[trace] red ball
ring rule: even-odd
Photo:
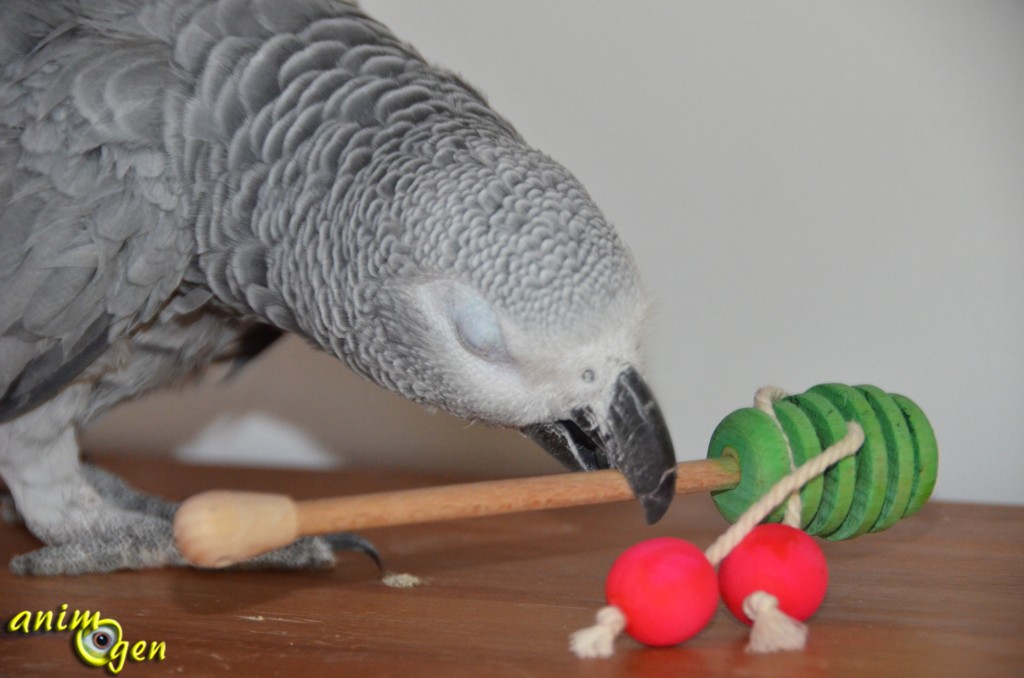
[[[764,591],[778,598],[780,610],[801,622],[812,616],[824,601],[828,580],[827,564],[821,549],[810,536],[798,529],[780,524],[765,524],[757,527],[721,561],[718,574],[719,585],[724,602],[735,617],[746,624],[753,623],[743,612],[743,602],[754,591]]]
[[[650,646],[671,646],[691,638],[705,627],[713,615],[718,603],[718,587],[714,569],[701,550],[688,542],[673,538],[655,538],[635,545],[623,552],[613,564],[606,581],[606,600],[624,613],[627,621],[625,631],[636,640]]]

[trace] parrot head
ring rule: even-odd
[[[648,523],[656,522],[667,510],[675,491],[675,454],[663,414],[641,372],[637,339],[642,302],[636,298],[634,310],[624,307],[637,290],[624,290],[588,310],[592,322],[573,326],[573,332],[540,328],[510,312],[502,303],[491,302],[467,284],[446,281],[420,286],[416,306],[429,331],[430,355],[445,355],[441,369],[431,373],[430,403],[467,419],[518,429],[571,470],[620,469],[635,495],[641,501]]]
[[[661,410],[642,375],[639,344],[647,305],[633,258],[575,178],[557,163],[515,139],[473,138],[438,149],[420,149],[416,171],[400,162],[404,191],[377,211],[376,246],[359,250],[374,253],[362,266],[375,269],[373,290],[361,295],[372,321],[361,325],[372,335],[347,345],[374,347],[357,355],[349,349],[348,364],[378,383],[422,403],[474,421],[519,430],[572,470],[615,468],[623,473],[651,523],[663,516],[675,492],[675,454]],[[372,352],[372,366],[363,358]]]

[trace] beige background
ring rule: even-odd
[[[452,67],[483,89],[530,141],[574,169],[635,251],[655,301],[649,341],[651,379],[666,412],[681,459],[700,457],[715,424],[766,382],[800,391],[820,381],[868,382],[911,395],[925,408],[939,433],[943,456],[937,495],[948,498],[1023,502],[1024,465],[1019,421],[1024,402],[1024,8],[1021,2],[598,2],[591,0],[369,0],[363,4],[433,60]],[[305,428],[340,455],[355,462],[512,473],[555,468],[517,433],[489,430],[425,412],[352,376],[339,364],[291,339],[231,384],[148,399],[115,412],[87,435],[90,446],[140,451],[174,447],[222,411],[267,410]]]

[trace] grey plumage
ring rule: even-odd
[[[108,533],[130,523],[89,518],[55,527],[53,518],[77,502],[103,502],[105,495],[65,450],[77,429],[118,401],[194,374],[215,360],[249,357],[282,332],[297,332],[374,382],[417,401],[494,425],[519,427],[569,464],[589,468],[610,463],[626,471],[653,518],[665,509],[672,454],[663,420],[635,369],[644,299],[630,254],[572,174],[525,142],[475,91],[450,72],[434,67],[353,5],[327,0],[4,0],[0,7],[0,413],[0,469],[29,527],[50,546],[56,565],[16,565],[19,570],[61,571],[61,545],[80,541],[74,530]],[[648,440],[650,450],[628,451],[622,440]],[[611,430],[605,411],[626,411],[613,417],[624,430]]]

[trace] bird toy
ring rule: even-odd
[[[580,657],[606,657],[612,655],[614,638],[623,631],[650,647],[676,645],[698,634],[712,618],[720,595],[733,616],[752,627],[748,652],[769,652],[804,648],[808,629],[802,622],[814,614],[825,598],[828,576],[824,555],[809,534],[839,540],[889,528],[899,519],[916,513],[929,498],[937,477],[938,453],[934,433],[925,415],[911,400],[873,387],[824,384],[793,397],[771,387],[759,390],[753,407],[735,411],[718,425],[709,444],[708,458],[736,458],[743,473],[736,487],[712,493],[719,512],[734,524],[704,552],[683,539],[661,538],[639,543],[621,554],[612,567],[604,587],[608,605],[597,613],[597,623],[572,635],[569,647]],[[760,524],[766,520],[785,524]]]
[[[678,463],[676,493],[710,491],[717,509],[733,526],[705,552],[680,539],[662,538],[640,543],[623,553],[611,569],[606,585],[607,606],[598,613],[598,625],[574,634],[572,648],[580,656],[609,656],[615,636],[623,630],[642,643],[657,646],[678,644],[698,633],[712,617],[721,592],[729,609],[742,621],[765,620],[751,632],[753,640],[764,627],[789,628],[798,641],[767,639],[752,649],[785,649],[802,643],[807,631],[799,623],[812,615],[823,599],[828,575],[823,556],[809,534],[836,541],[887,528],[918,511],[930,495],[937,477],[938,454],[934,433],[925,415],[910,399],[872,387],[823,384],[793,397],[771,388],[759,390],[754,407],[740,409],[727,416],[713,432],[706,459]],[[174,531],[177,547],[191,563],[204,567],[225,567],[285,545],[301,536],[627,500],[633,496],[625,478],[615,470],[562,474],[302,501],[275,494],[217,491],[199,493],[182,504],[175,517]]]

